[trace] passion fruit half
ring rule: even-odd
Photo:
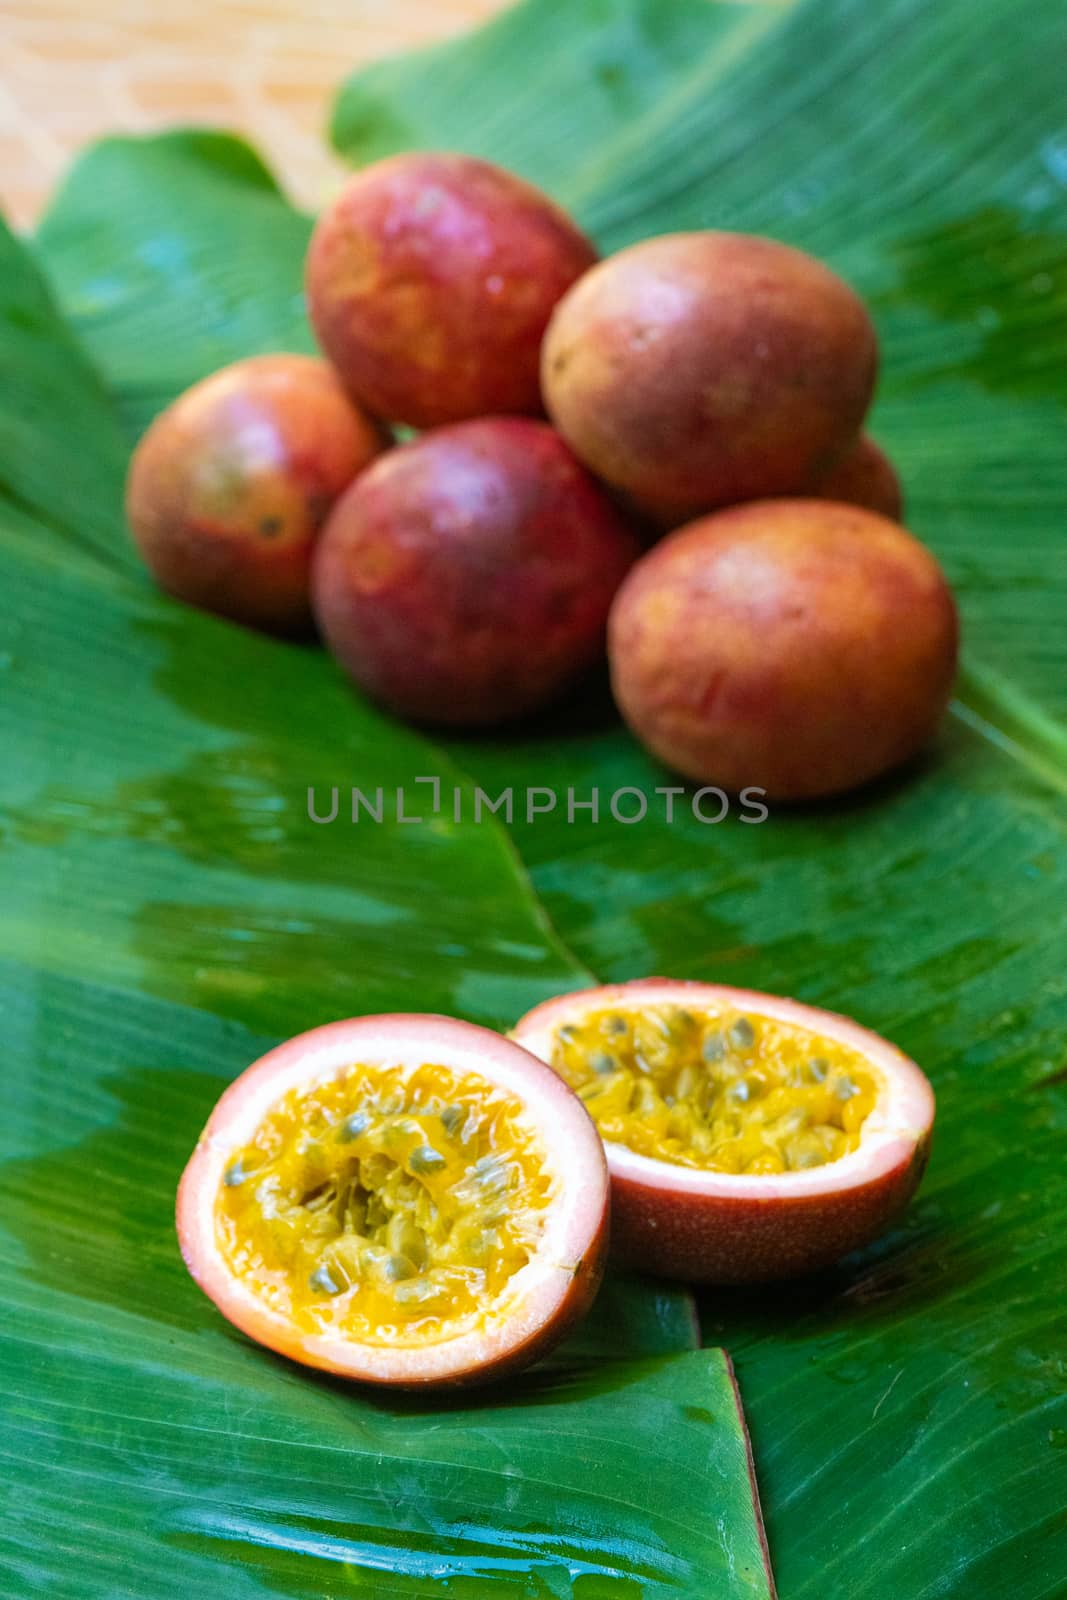
[[[525,1365],[554,1344],[590,1305],[602,1275],[609,1187],[603,1149],[586,1110],[560,1077],[513,1043],[481,1027],[438,1016],[384,1014],[335,1023],[295,1037],[255,1062],[221,1096],[186,1168],[178,1192],[177,1227],[183,1257],[194,1279],[233,1324],[265,1346],[299,1362],[368,1383],[414,1387],[479,1382]]]
[[[650,979],[565,995],[533,1009],[514,1028],[514,1040],[552,1066],[585,1103],[605,1142],[612,1181],[612,1239],[621,1257],[646,1270],[692,1282],[739,1283],[791,1277],[825,1266],[882,1234],[911,1198],[925,1167],[934,1114],[933,1091],[921,1070],[884,1039],[844,1017],[783,998],[715,985]]]

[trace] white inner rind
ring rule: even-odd
[[[526,1344],[549,1321],[572,1287],[580,1262],[597,1232],[606,1205],[607,1177],[599,1137],[583,1107],[550,1069],[542,1071],[518,1047],[489,1030],[441,1017],[394,1015],[337,1022],[301,1035],[265,1055],[236,1080],[219,1100],[183,1177],[178,1202],[179,1233],[186,1261],[201,1287],[238,1326],[264,1342],[269,1326],[277,1332],[277,1348],[299,1348],[305,1359],[330,1369],[389,1380],[425,1381],[489,1364]],[[216,1231],[216,1200],[226,1169],[278,1102],[293,1089],[305,1094],[356,1063],[381,1067],[431,1063],[478,1077],[518,1098],[539,1136],[545,1168],[556,1181],[558,1199],[545,1213],[544,1227],[531,1259],[512,1277],[491,1308],[484,1327],[409,1346],[381,1346],[336,1334],[300,1336],[287,1318],[274,1311],[231,1268],[220,1251]]]
[[[856,1188],[900,1166],[901,1159],[929,1132],[934,1112],[933,1092],[919,1068],[886,1040],[845,1017],[784,998],[722,986],[649,979],[625,985],[611,985],[561,996],[530,1011],[512,1032],[517,1043],[549,1064],[560,1027],[602,1009],[632,1014],[660,1005],[746,1013],[771,1018],[849,1047],[863,1056],[877,1082],[877,1101],[863,1124],[858,1148],[818,1167],[775,1174],[734,1174],[698,1169],[635,1153],[622,1143],[605,1141],[612,1173],[676,1193],[757,1198],[763,1201]]]

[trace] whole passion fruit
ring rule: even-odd
[[[153,575],[165,590],[189,604],[268,631],[297,632],[311,624],[308,591],[311,549],[335,499],[389,442],[381,429],[350,400],[328,364],[304,355],[280,354],[256,357],[233,364],[192,387],[155,420],[134,452],[127,483],[127,513],[134,540]]]
[[[607,482],[626,493],[661,527],[724,504],[765,496],[809,492],[853,443],[871,398],[877,367],[876,334],[861,299],[840,279],[812,257],[770,239],[733,233],[709,232],[663,236],[632,246],[591,269],[563,298],[552,317],[543,347],[542,382],[548,413],[580,458]]]
[[[194,1279],[230,1321],[263,1345],[302,1363],[370,1383],[413,1387],[478,1382],[524,1365],[554,1344],[589,1306],[600,1281],[606,1237],[608,1182],[602,1147],[588,1114],[559,1077],[515,1045],[485,1029],[439,1016],[368,1016],[313,1029],[270,1052],[239,1077],[220,1098],[180,1182],[176,1220],[183,1257]]]
[[[893,521],[901,522],[904,512],[903,495],[898,474],[888,456],[870,435],[863,433],[851,450],[819,484],[816,492],[820,498],[855,505],[874,512]]]
[[[521,179],[484,161],[455,154],[408,154],[375,164],[351,179],[319,221],[309,251],[306,282],[310,314],[318,339],[353,394],[379,416],[423,428],[493,413],[542,413],[538,372],[540,343],[551,311],[563,293],[596,259],[595,248],[556,205]]]
[[[428,434],[377,463],[336,506],[317,549],[312,582],[315,613],[323,635],[339,662],[362,689],[401,716],[437,724],[484,725],[525,714],[551,701],[602,655],[607,614],[617,587],[639,552],[636,541],[611,501],[549,426],[529,419],[498,418],[460,424]]]
[[[632,730],[655,755],[685,776],[736,792],[754,785],[780,801],[799,801],[847,791],[903,763],[927,744],[950,698],[957,658],[957,616],[950,588],[933,554],[895,523],[858,508],[820,500],[773,500],[733,507],[679,529],[646,555],[622,584],[611,612],[609,650],[615,699]]]
[[[713,985],[651,979],[567,995],[537,1007],[519,1022],[512,1037],[552,1066],[583,1100],[605,1141],[612,1184],[612,1232],[617,1253],[637,1267],[691,1282],[741,1283],[793,1276],[827,1265],[880,1235],[908,1203],[925,1167],[934,1114],[933,1092],[920,1069],[884,1040],[848,1019],[786,999]]]

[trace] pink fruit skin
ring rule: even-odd
[[[609,625],[609,651],[616,702],[635,735],[666,764],[695,781],[733,791],[761,786],[770,800],[801,801],[844,792],[895,768],[916,754],[935,732],[951,694],[957,663],[958,627],[953,595],[933,554],[895,523],[861,508],[828,501],[780,499],[736,506],[696,521],[670,535],[641,560],[619,591]]]
[[[376,415],[422,428],[498,413],[542,414],[538,371],[541,340],[551,312],[563,293],[597,258],[594,247],[557,205],[519,178],[488,163],[458,154],[401,155],[374,165],[352,179],[321,218],[310,245],[306,277],[309,310],[317,337],[352,394]]]
[[[342,666],[370,696],[408,719],[442,724],[483,725],[522,715],[548,703],[602,655],[607,614],[616,589],[638,554],[637,542],[608,497],[548,425],[528,419],[498,418],[463,424],[426,435],[377,464],[338,504],[319,543],[313,570],[313,604],[322,635]]]
[[[582,460],[606,482],[623,491],[659,528],[674,526],[718,506],[771,495],[808,493],[852,445],[871,399],[877,368],[877,339],[863,302],[845,283],[815,258],[770,239],[733,233],[707,232],[662,236],[631,246],[594,267],[566,294],[552,316],[542,351],[542,379],[548,414]]]
[[[877,513],[899,523],[904,515],[903,495],[899,478],[890,458],[868,434],[862,434],[856,444],[828,476],[820,480],[815,492],[821,498],[851,504]]]
[[[859,1188],[764,1202],[725,1196],[690,1195],[614,1173],[612,1185],[612,1233],[616,1257],[633,1267],[686,1282],[736,1284],[795,1277],[825,1267],[884,1233],[904,1210],[920,1182],[928,1160],[929,1135],[917,1146],[902,1146],[898,1163]]]
[[[312,547],[332,505],[357,474],[390,443],[384,430],[351,401],[327,362],[303,354],[270,354],[234,363],[188,389],[154,421],[135,451],[128,476],[126,504],[132,536],[159,586],[188,604],[272,633],[300,633],[310,630],[309,578]]]
[[[899,477],[890,459],[869,434],[861,434],[856,443],[829,474],[820,478],[811,490],[813,496],[871,511],[894,522],[902,522],[904,515],[903,493]],[[709,514],[715,508],[708,506],[699,507],[692,515],[680,514],[668,507],[659,509],[649,503],[638,507],[621,494],[618,498],[628,513],[643,530],[644,542],[650,545],[664,535],[681,527],[698,516]]]

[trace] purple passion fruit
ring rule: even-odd
[[[934,1116],[933,1092],[919,1068],[884,1040],[848,1019],[786,999],[713,985],[651,979],[563,996],[531,1011],[514,1029],[515,1040],[550,1064],[581,1098],[605,1141],[612,1184],[612,1244],[621,1258],[645,1270],[693,1282],[739,1283],[790,1277],[825,1266],[882,1234],[907,1204],[924,1171]]]
[[[904,512],[903,496],[899,477],[889,457],[869,435],[864,434],[827,477],[823,478],[815,491],[820,498],[860,506],[898,523],[902,520]]]
[[[870,510],[895,522],[902,521],[904,508],[900,480],[887,455],[868,434],[863,434],[840,463],[811,490],[813,496]],[[696,518],[697,513],[682,515],[668,507],[659,510],[651,504],[640,507],[621,496],[621,503],[644,534],[643,542],[647,545]],[[713,508],[704,507],[699,514],[709,514]]]
[[[190,388],[153,422],[134,453],[127,483],[127,513],[133,537],[149,569],[163,589],[187,603],[257,628],[284,633],[303,631],[311,625],[308,589],[312,545],[336,498],[388,443],[383,431],[350,400],[326,362],[299,354],[258,356],[232,365]]]
[[[615,698],[632,731],[658,758],[687,777],[737,792],[754,785],[780,801],[797,801],[846,792],[915,756],[934,733],[950,696],[957,660],[957,618],[952,593],[934,555],[899,526],[868,511],[829,502],[776,500],[735,507],[691,524],[668,537],[641,560],[619,589],[609,623],[609,653]]]
[[[563,293],[596,259],[596,250],[568,217],[543,194],[499,167],[459,154],[410,154],[381,161],[351,179],[317,224],[307,260],[307,292],[311,319],[321,345],[353,395],[374,413],[421,429],[493,413],[542,413],[538,371],[540,343],[551,311]]]
[[[769,239],[733,233],[709,232],[665,236],[634,245],[590,270],[562,299],[550,322],[543,349],[542,382],[548,413],[581,460],[610,484],[626,493],[658,526],[669,526],[718,506],[764,496],[809,492],[853,443],[872,396],[877,364],[876,335],[863,303],[845,283],[813,257]]]
[[[486,725],[534,711],[552,700],[602,655],[607,614],[617,587],[639,552],[636,542],[612,502],[548,425],[528,419],[499,417],[438,430],[392,452],[361,478],[336,506],[317,549],[313,574],[313,604],[322,635],[344,669],[367,694],[403,717],[439,724]]]
[[[231,1322],[259,1343],[299,1362],[368,1383],[417,1387],[479,1382],[525,1365],[556,1343],[590,1304],[600,1281],[606,1238],[608,1180],[601,1142],[584,1108],[558,1076],[523,1050],[488,1030],[439,1016],[368,1016],[315,1029],[273,1050],[240,1075],[218,1101],[180,1183],[176,1219],[183,1257],[194,1279]]]

